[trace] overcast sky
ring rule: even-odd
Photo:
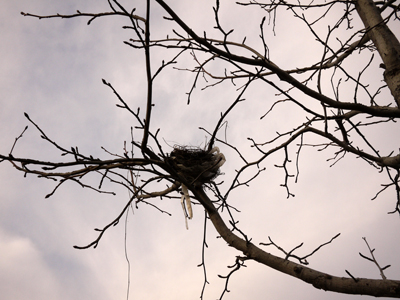
[[[59,299],[126,299],[129,275],[124,243],[125,234],[130,270],[129,299],[199,299],[204,279],[201,267],[204,211],[197,205],[187,231],[179,200],[165,200],[155,203],[173,215],[163,214],[150,206],[142,205],[129,215],[126,228],[123,222],[107,231],[96,249],[76,250],[73,245],[83,246],[97,238],[94,228],[101,228],[114,219],[129,198],[128,192],[106,184],[105,190],[116,190],[117,196],[100,194],[72,183],[65,184],[49,199],[44,198],[55,186],[55,182],[30,175],[25,177],[4,161],[0,166],[0,292],[2,299]],[[95,157],[110,158],[100,147],[122,155],[124,141],[130,140],[130,127],[137,124],[128,112],[116,107],[117,99],[100,79],[110,81],[134,110],[145,103],[145,81],[143,67],[143,53],[122,43],[134,34],[120,28],[130,23],[116,17],[100,18],[87,27],[85,18],[40,20],[21,16],[20,11],[42,14],[109,11],[107,1],[3,0],[0,12],[0,102],[0,153],[8,154],[15,139],[29,123],[29,128],[14,150],[13,156],[60,160],[59,152],[41,138],[39,132],[24,118],[24,111],[53,139],[66,148],[77,145],[81,152]],[[347,276],[346,269],[356,277],[381,278],[374,264],[361,258],[358,253],[369,254],[362,237],[366,237],[381,265],[393,265],[384,272],[389,279],[400,279],[400,221],[398,215],[387,215],[394,209],[395,197],[393,190],[382,193],[378,199],[370,201],[388,179],[363,161],[349,155],[333,167],[326,160],[332,156],[333,150],[319,152],[312,148],[305,148],[301,154],[299,182],[289,184],[296,197],[287,199],[285,189],[279,186],[284,181],[284,172],[272,166],[283,162],[283,153],[277,154],[265,163],[266,171],[248,188],[238,189],[228,201],[242,212],[236,216],[242,229],[257,243],[268,242],[268,236],[288,251],[304,241],[298,255],[307,254],[340,232],[340,237],[309,259],[310,267],[337,276]],[[153,129],[160,128],[164,151],[170,152],[173,144],[182,144],[204,146],[206,136],[199,126],[212,130],[220,115],[238,95],[237,89],[228,83],[214,89],[196,90],[189,106],[185,94],[191,87],[193,74],[169,70],[155,82]],[[247,99],[228,119],[227,141],[236,145],[251,160],[257,159],[257,153],[250,149],[247,136],[264,141],[306,120],[284,103],[271,118],[260,120],[273,102],[276,91],[256,85],[243,96]],[[300,281],[253,262],[246,262],[247,268],[243,268],[232,277],[226,299],[359,299],[361,296],[350,296],[320,291]],[[271,26],[266,30],[272,59],[285,68],[302,67],[314,61],[319,49],[307,47],[306,39],[311,38],[305,27],[278,17],[274,37]],[[228,274],[238,252],[227,247],[208,222],[207,241],[209,246],[205,252],[208,282],[205,299],[218,299],[226,283],[217,276]],[[256,9],[235,10],[222,4],[223,26],[237,29],[234,36],[240,43],[246,33],[250,44],[260,47],[261,43],[257,40],[262,12]],[[212,1],[176,1],[170,1],[194,30],[212,29]],[[399,127],[381,125],[367,134],[385,155],[398,148]],[[227,159],[220,179],[229,182],[240,163],[235,152],[220,145]],[[164,37],[166,32],[159,21],[153,20],[153,37]],[[381,85],[382,73],[368,73],[373,84]],[[156,50],[153,55],[155,68],[165,58]],[[87,181],[97,187],[99,178],[90,177]],[[179,66],[193,62],[188,55]],[[160,9],[155,5],[155,16],[160,17]],[[291,148],[291,157],[294,161],[296,148]],[[135,138],[140,139],[140,131],[134,131]],[[143,15],[140,5],[137,14]],[[360,24],[354,14],[355,25]],[[275,249],[266,249],[278,255]],[[377,57],[373,63],[380,65]],[[289,168],[295,172],[293,163]]]

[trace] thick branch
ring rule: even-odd
[[[232,247],[242,252],[247,257],[276,270],[299,279],[314,286],[316,288],[339,293],[367,295],[378,297],[387,297],[400,298],[400,281],[392,280],[382,280],[358,278],[353,278],[337,277],[321,272],[273,255],[264,251],[250,242],[244,240],[232,232],[226,225],[218,212],[202,188],[198,188],[192,191],[197,198],[205,208],[214,226],[222,238]]]
[[[340,102],[316,91],[303,84],[289,74],[267,59],[255,59],[237,55],[220,49],[209,42],[207,38],[202,38],[197,35],[163,0],[156,0],[171,16],[178,25],[190,36],[197,42],[208,49],[213,53],[232,61],[245,64],[251,66],[260,66],[268,69],[277,75],[281,80],[286,82],[303,92],[305,94],[325,104],[335,108],[350,110],[354,110],[364,112],[374,116],[389,117],[400,117],[400,109],[387,107],[376,107],[363,105],[358,103],[344,102]]]
[[[398,107],[400,107],[400,44],[398,39],[384,22],[378,9],[372,0],[356,0],[356,8],[359,15],[364,24],[370,38],[372,40],[380,55],[386,68],[384,74],[384,78],[396,102]]]
[[[149,21],[150,13],[150,0],[147,0],[146,14],[145,31],[145,40],[144,44],[145,56],[146,66],[147,88],[147,96],[146,115],[145,124],[142,142],[142,151],[145,152],[147,145],[149,133],[152,105],[153,107],[152,100],[152,92],[153,82],[151,72],[150,49],[150,19]]]

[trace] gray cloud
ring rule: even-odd
[[[131,34],[119,28],[125,23],[114,19],[96,20],[88,27],[85,20],[40,20],[19,16],[20,11],[43,13],[108,10],[106,1],[97,7],[99,1],[65,1],[58,3],[43,1],[8,1],[1,12],[1,68],[0,153],[7,153],[18,135],[28,123],[22,113],[27,112],[50,136],[65,147],[78,146],[81,150],[99,157],[107,157],[100,145],[114,153],[122,153],[123,141],[130,139],[130,128],[135,122],[127,112],[116,107],[117,99],[101,82],[101,77],[111,82],[134,108],[144,103],[143,73],[140,69],[143,56],[122,43]],[[98,248],[80,251],[73,249],[73,245],[85,245],[97,237],[94,228],[103,226],[115,218],[129,197],[126,191],[117,189],[117,196],[101,195],[72,183],[65,184],[52,198],[43,199],[55,187],[53,182],[29,176],[25,178],[4,162],[0,166],[1,191],[0,196],[0,289],[7,299],[125,299],[128,276],[124,250],[124,223],[106,233]],[[268,161],[266,173],[254,182],[253,189],[238,189],[229,200],[240,210],[240,224],[257,242],[268,242],[268,235],[277,243],[289,249],[305,242],[299,253],[306,254],[338,233],[342,236],[310,259],[311,267],[339,276],[346,276],[345,269],[360,277],[380,278],[378,271],[372,264],[359,257],[358,252],[368,253],[361,237],[366,236],[382,265],[393,264],[386,272],[389,278],[399,278],[398,232],[398,216],[385,214],[394,208],[393,195],[388,191],[374,201],[370,201],[385,180],[381,174],[375,174],[365,162],[347,157],[330,169],[327,160],[332,153],[303,149],[299,183],[291,185],[297,197],[287,200],[284,188],[279,187],[283,180],[283,172],[272,167],[273,161]],[[186,231],[179,200],[163,200],[159,206],[172,213],[172,218],[146,205],[140,206],[128,220],[127,246],[131,268],[130,299],[195,299],[199,297],[203,281],[203,271],[197,265],[201,263],[201,249],[204,212],[198,205]],[[161,134],[168,144],[162,146],[167,150],[176,143],[198,145],[206,142],[205,134],[197,128],[204,125],[210,130],[237,93],[226,84],[215,90],[196,91],[191,104],[187,106],[185,93],[189,90],[193,74],[182,72],[177,76],[161,76],[156,86],[153,128],[162,127]],[[294,279],[251,262],[232,279],[227,299],[255,299],[269,297],[273,299],[355,299],[361,297],[339,295],[316,290]],[[300,119],[295,110],[290,112],[287,121],[274,118],[258,121],[272,103],[275,91],[258,86],[245,95],[246,101],[228,119],[227,139],[237,144],[248,157],[254,157],[255,153],[248,149],[247,136],[264,137],[289,128]],[[209,282],[205,299],[218,298],[225,282],[216,275],[227,275],[237,253],[216,237],[215,230],[208,224],[206,259]],[[59,153],[42,140],[34,127],[29,124],[29,129],[17,144],[14,155],[60,159]],[[278,45],[270,51],[274,58],[289,66],[296,66],[296,57],[287,60],[285,54],[293,51],[288,44],[269,32],[270,38]],[[232,150],[222,148],[227,158],[222,179],[229,182],[239,164]],[[194,28],[200,29],[212,14],[211,10],[190,19]],[[371,131],[370,136],[381,143],[383,151],[389,151],[390,138]],[[258,30],[257,14],[236,33],[239,38],[252,26]],[[173,4],[188,18],[192,12],[184,5]],[[203,2],[196,2],[194,11],[202,9]],[[162,58],[155,49],[154,58],[159,63]],[[284,25],[278,21],[277,30],[285,31]],[[87,178],[88,182],[98,184],[98,178]],[[276,161],[283,161],[283,155],[275,155]],[[297,49],[304,47],[301,40],[296,43]],[[113,190],[113,186],[105,184],[106,189]],[[261,98],[266,102],[252,103]],[[254,121],[247,117],[257,115]]]

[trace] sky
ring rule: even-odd
[[[197,266],[202,262],[204,211],[197,205],[187,231],[182,210],[178,199],[153,202],[172,215],[161,213],[149,205],[142,205],[129,214],[127,220],[108,230],[96,249],[78,250],[72,247],[87,245],[97,237],[95,228],[102,228],[116,217],[130,197],[127,191],[107,183],[104,189],[116,191],[116,196],[100,194],[72,183],[63,184],[51,198],[44,198],[56,187],[53,181],[18,172],[6,161],[0,164],[0,292],[3,298],[16,300],[29,299],[136,299],[199,299],[204,280],[203,269]],[[146,85],[142,52],[125,45],[123,41],[133,37],[133,32],[120,28],[130,23],[118,17],[99,18],[88,27],[86,18],[41,20],[21,16],[20,11],[43,14],[110,11],[107,1],[4,0],[0,12],[0,91],[0,104],[0,153],[7,154],[25,126],[30,126],[15,146],[14,156],[48,160],[60,160],[60,153],[44,140],[24,116],[25,111],[53,140],[67,148],[78,146],[81,152],[102,158],[110,157],[101,147],[112,153],[123,153],[124,141],[130,141],[130,127],[136,125],[133,117],[126,111],[117,107],[118,100],[102,82],[103,78],[112,84],[133,108],[145,105]],[[264,163],[265,171],[247,187],[238,188],[229,198],[230,203],[242,212],[235,214],[243,231],[247,232],[256,244],[268,241],[268,237],[287,250],[304,242],[297,255],[308,254],[340,232],[341,236],[309,258],[309,267],[337,276],[347,276],[346,269],[356,277],[381,278],[374,264],[361,258],[358,253],[369,254],[363,238],[365,236],[381,266],[392,265],[384,272],[389,279],[400,279],[400,221],[398,215],[387,213],[395,208],[394,190],[384,192],[376,200],[370,201],[388,179],[362,160],[348,155],[331,168],[334,150],[321,151],[305,146],[300,156],[299,182],[290,181],[290,190],[297,196],[287,199],[285,189],[280,186],[285,174],[273,165],[283,163],[283,153],[277,153]],[[194,77],[193,73],[168,68],[155,82],[152,130],[159,128],[163,149],[168,153],[174,144],[204,146],[207,136],[199,127],[212,130],[221,114],[238,95],[237,87],[224,83],[214,88],[200,89],[207,84],[200,80],[188,106],[186,93],[190,90]],[[256,84],[244,96],[245,100],[228,118],[227,128],[218,136],[237,146],[251,162],[259,156],[246,137],[265,141],[305,120],[302,112],[286,103],[280,104],[268,118],[260,119],[274,101],[276,90]],[[360,299],[361,296],[342,295],[318,290],[302,282],[254,262],[246,262],[246,267],[239,270],[230,280],[226,300],[249,299]],[[265,29],[272,60],[284,68],[302,67],[315,60],[321,49],[309,46],[313,38],[302,24],[287,18],[282,12],[277,15],[275,37],[271,25]],[[238,252],[228,247],[217,235],[211,224],[207,223],[207,247],[205,254],[208,283],[204,299],[219,299],[226,282],[217,276],[228,274]],[[241,42],[245,34],[249,44],[260,49],[259,24],[263,14],[261,10],[221,4],[221,25],[234,29],[233,38]],[[174,1],[169,2],[194,30],[212,32],[213,1]],[[382,124],[364,132],[379,150],[387,154],[398,149],[398,125]],[[241,163],[234,151],[219,144],[227,160],[218,179],[225,182],[220,188],[225,190]],[[168,28],[163,26],[161,9],[154,4],[153,38],[164,38]],[[173,57],[162,49],[152,51],[154,71],[161,61]],[[382,74],[376,69],[364,75],[371,85],[381,85]],[[128,8],[137,5],[137,15],[143,15],[143,1],[122,1]],[[176,67],[193,66],[193,59],[186,55]],[[356,73],[365,61],[365,57],[350,64]],[[100,178],[92,176],[86,182],[97,186]],[[321,85],[331,94],[328,76]],[[212,72],[222,72],[216,64],[209,67]],[[293,146],[290,156],[294,162],[297,149]],[[265,249],[279,256],[279,251],[270,247]],[[134,139],[140,139],[140,131],[134,130]],[[376,66],[381,62],[377,56],[372,63]],[[352,93],[343,82],[344,93]],[[293,162],[289,167],[292,172],[297,172]],[[361,25],[354,14],[354,25]],[[321,32],[327,29],[321,24]]]

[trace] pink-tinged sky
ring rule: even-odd
[[[97,193],[73,183],[66,183],[49,199],[44,198],[55,186],[55,182],[30,176],[25,177],[5,161],[0,166],[0,292],[2,299],[22,300],[51,299],[65,300],[88,299],[127,299],[128,265],[125,255],[125,232],[128,258],[130,262],[130,299],[199,299],[204,278],[201,264],[204,212],[199,205],[194,207],[194,217],[187,231],[179,199],[154,202],[173,216],[164,215],[150,206],[142,205],[129,214],[126,229],[124,222],[106,232],[97,249],[75,250],[72,245],[86,245],[98,237],[93,228],[101,228],[113,220],[129,198],[128,192],[106,183],[105,190],[116,190],[116,196]],[[59,153],[41,138],[39,133],[24,116],[24,111],[53,139],[66,148],[78,146],[81,152],[103,158],[110,157],[100,147],[114,153],[123,153],[124,141],[130,141],[130,127],[136,125],[134,119],[128,112],[116,107],[117,99],[100,79],[107,79],[133,108],[144,105],[146,91],[142,52],[124,45],[123,41],[133,37],[133,32],[120,28],[129,22],[117,17],[100,18],[87,27],[85,18],[40,20],[21,16],[20,11],[43,14],[110,11],[107,1],[69,1],[21,0],[4,2],[0,11],[0,123],[0,153],[8,154],[16,138],[29,123],[29,128],[14,150],[13,155],[47,160],[60,158]],[[347,276],[346,269],[356,277],[381,278],[374,264],[361,258],[358,253],[369,254],[362,237],[366,237],[381,265],[392,264],[385,274],[390,279],[400,279],[400,221],[398,215],[388,215],[394,208],[396,199],[393,190],[382,193],[378,199],[370,201],[388,179],[362,160],[349,155],[332,167],[326,160],[333,156],[334,150],[318,152],[315,148],[303,148],[300,158],[300,174],[298,183],[290,182],[290,189],[297,197],[286,199],[286,190],[280,186],[284,179],[284,172],[273,165],[283,163],[284,154],[279,152],[264,162],[265,171],[247,188],[242,188],[232,193],[228,201],[242,212],[235,215],[240,227],[256,244],[268,241],[268,237],[288,251],[304,241],[304,246],[297,251],[299,256],[307,254],[339,233],[340,237],[310,258],[310,267],[337,276]],[[185,94],[191,88],[193,74],[169,69],[155,81],[153,129],[161,127],[160,140],[165,151],[170,152],[173,144],[204,145],[206,136],[199,126],[212,130],[221,114],[238,95],[237,88],[228,83],[201,91],[203,80],[195,91],[189,106]],[[250,147],[249,137],[264,141],[273,138],[277,131],[284,132],[305,121],[304,113],[286,103],[281,105],[267,118],[260,120],[275,100],[276,90],[257,83],[243,96],[246,100],[237,107],[228,118],[227,141],[236,145],[251,162],[260,155]],[[250,299],[359,299],[361,296],[350,296],[320,291],[300,281],[253,262],[246,262],[247,268],[243,268],[232,277],[225,300]],[[321,48],[313,46],[314,39],[303,24],[282,10],[277,16],[275,37],[270,26],[266,26],[265,32],[272,60],[283,68],[302,67],[320,58]],[[218,299],[226,283],[217,276],[228,274],[238,252],[226,245],[209,223],[207,233],[208,247],[205,252],[208,282],[205,299]],[[221,3],[221,23],[229,29],[235,28],[233,38],[240,43],[246,34],[248,43],[261,51],[262,45],[258,37],[263,10]],[[199,34],[205,29],[217,38],[221,38],[213,28],[213,1],[175,1],[168,1]],[[399,148],[399,127],[385,124],[364,132],[384,155]],[[241,162],[231,149],[218,145],[228,160],[221,170],[225,173],[218,179],[227,182],[220,188],[226,190]],[[152,38],[163,38],[167,32],[160,7],[153,3],[155,11],[152,25]],[[370,84],[382,85],[382,69],[377,68],[381,60],[376,56],[373,62],[374,71],[365,74]],[[152,53],[154,68],[173,55],[156,49]],[[369,59],[366,55],[350,64],[356,74]],[[143,15],[143,1],[122,1],[129,8],[138,7],[137,14]],[[177,67],[195,66],[190,56],[185,56]],[[332,94],[328,75],[321,87]],[[97,186],[100,178],[88,177],[86,182]],[[354,26],[361,26],[357,15],[353,14]],[[291,147],[291,159],[295,161],[296,147]],[[135,138],[140,139],[141,131],[134,131]],[[289,167],[291,172],[297,172],[293,162]],[[222,73],[215,64],[212,71]],[[279,254],[276,249],[266,248],[272,253]],[[353,94],[349,86],[349,102]],[[327,31],[322,24],[319,32]]]

